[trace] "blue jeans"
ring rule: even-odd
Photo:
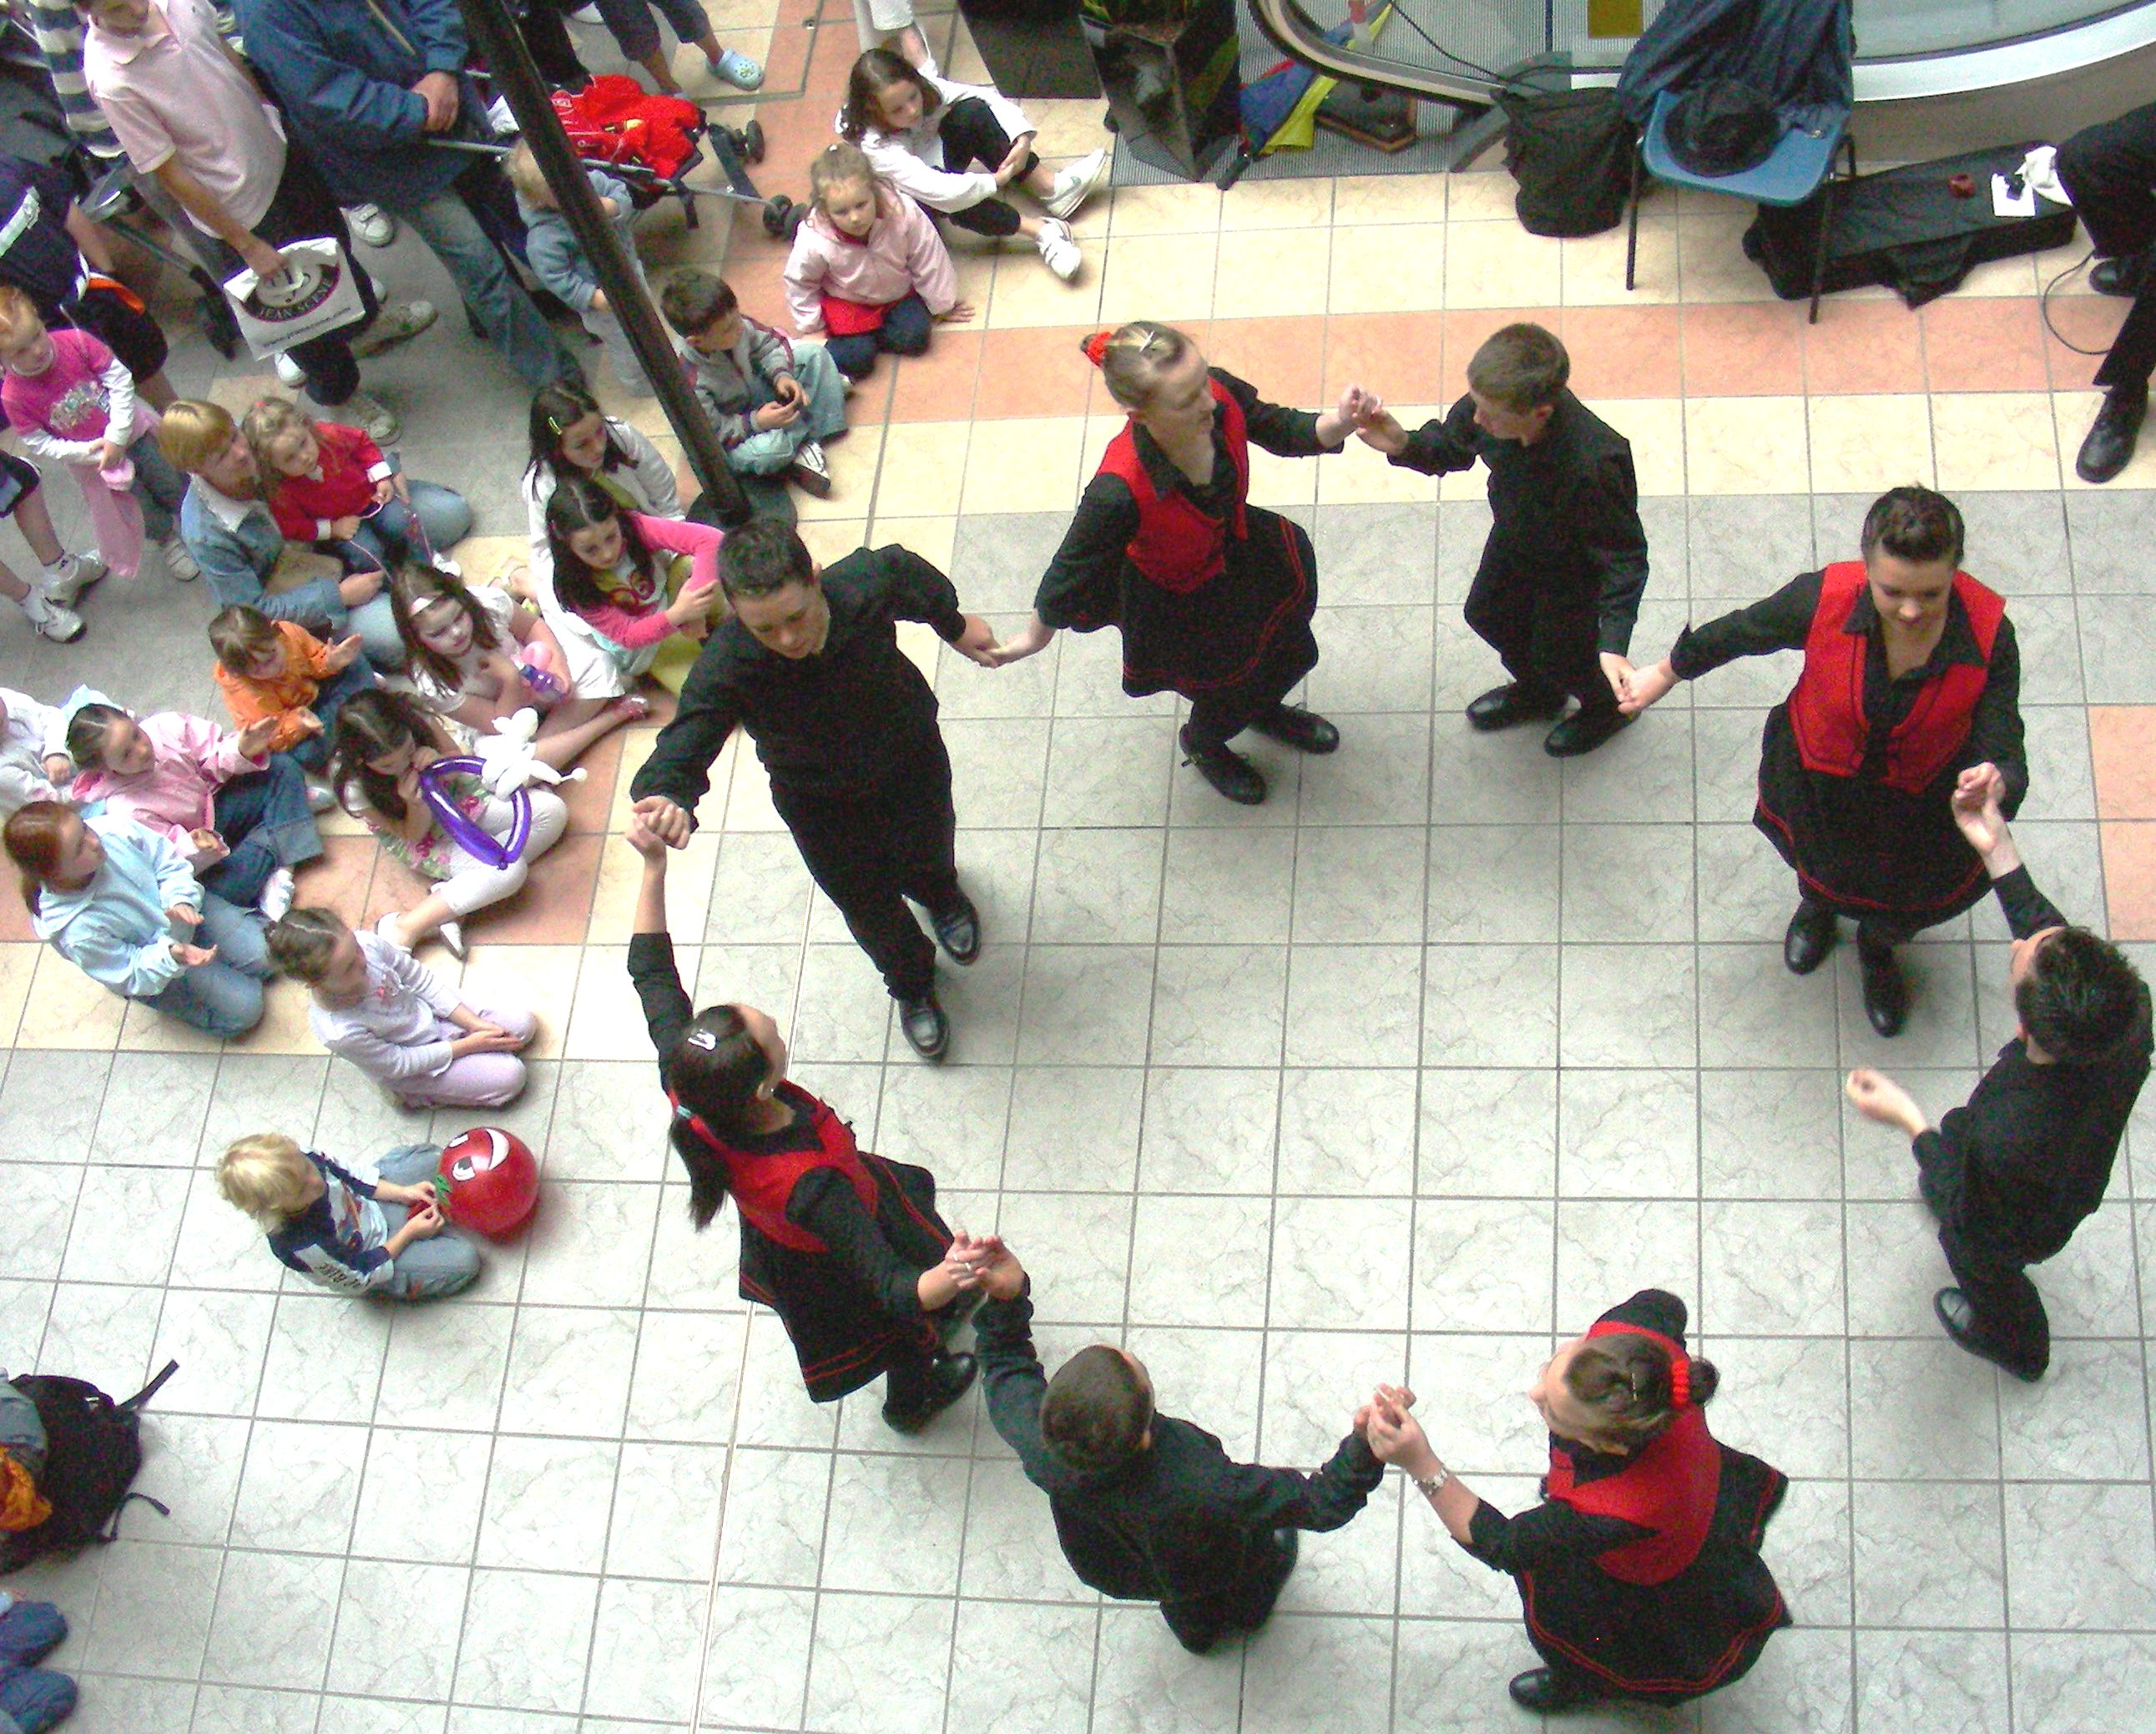
[[[427,563],[433,553],[445,552],[470,532],[473,513],[462,496],[443,486],[425,481],[408,481],[410,506],[394,497],[362,521],[352,541],[393,572],[392,562]]]
[[[50,1603],[18,1601],[0,1615],[0,1714],[11,1718],[24,1734],[40,1734],[68,1716],[74,1706],[77,1695],[74,1681],[65,1675],[34,1665],[64,1639],[69,1628],[63,1614]]]
[[[398,1281],[394,1289],[382,1291],[398,1299],[421,1299],[452,1295],[470,1284],[480,1273],[481,1258],[478,1248],[459,1230],[446,1229],[431,1237],[411,1241],[393,1261]],[[381,1177],[397,1185],[416,1185],[437,1175],[442,1150],[437,1145],[401,1145],[383,1155],[376,1165]],[[406,1206],[382,1201],[379,1205],[393,1237],[410,1213]]]
[[[217,946],[218,955],[209,963],[187,969],[172,983],[143,1002],[213,1036],[228,1038],[244,1034],[261,1021],[264,1003],[262,981],[271,971],[261,921],[253,911],[239,909],[218,895],[204,892],[201,910],[203,923],[195,933],[195,944]]]
[[[787,469],[803,441],[825,439],[845,429],[845,390],[843,376],[826,349],[807,347],[796,350],[794,375],[808,397],[806,409],[789,425],[752,434],[725,452],[729,468],[749,474],[775,474]],[[760,375],[752,381],[753,407],[759,408],[777,399],[768,383]]]
[[[872,332],[828,338],[826,348],[832,360],[845,376],[857,379],[866,376],[873,369],[878,352],[886,352],[904,356],[916,356],[926,352],[932,328],[932,316],[917,293],[909,293],[904,299],[886,307],[882,325]]]
[[[320,771],[326,767],[336,714],[348,697],[377,686],[378,677],[363,653],[320,688],[311,708],[324,724],[321,733],[309,737],[279,757],[290,759],[304,770]]]
[[[176,515],[187,485],[187,477],[164,457],[153,434],[146,434],[129,445],[128,455],[136,472],[131,491],[142,511],[146,532],[150,540],[162,543],[174,533]]]
[[[545,319],[511,272],[463,192],[460,181],[421,203],[384,203],[382,208],[410,224],[439,258],[482,327],[530,388],[536,389],[572,371],[572,364]]]
[[[653,3],[665,15],[682,44],[694,44],[712,33],[710,20],[699,0],[598,0],[602,19],[626,59],[643,60],[660,47],[660,35],[651,12]]]
[[[303,771],[287,754],[274,754],[265,769],[231,779],[214,796],[215,827],[231,851],[223,859],[197,875],[204,889],[244,909],[255,905],[270,876],[280,867],[293,867],[324,852],[315,820],[308,804]]]

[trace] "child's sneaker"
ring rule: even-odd
[[[1068,226],[1060,219],[1051,218],[1042,221],[1036,247],[1043,261],[1060,279],[1068,281],[1075,278],[1082,263],[1082,255]]]
[[[364,203],[345,208],[343,214],[355,239],[372,247],[382,248],[390,246],[397,238],[398,229],[395,219],[374,203]]]
[[[765,72],[762,64],[730,49],[722,50],[717,58],[706,60],[713,75],[742,90],[751,91],[759,89],[764,81]]]
[[[470,954],[460,920],[452,918],[442,923],[437,930],[437,936],[453,957],[460,961],[465,960]]]
[[[80,637],[85,630],[84,621],[69,610],[54,602],[39,589],[32,586],[18,604],[37,632],[54,642],[68,643]]]
[[[1045,208],[1055,219],[1069,219],[1101,187],[1109,173],[1110,160],[1108,150],[1101,148],[1069,165],[1055,177],[1052,193],[1044,203]]]
[[[826,455],[819,441],[811,439],[803,441],[797,450],[788,473],[788,479],[807,493],[819,499],[830,497],[832,488]]]
[[[73,604],[81,593],[105,576],[107,569],[103,561],[92,554],[66,553],[57,562],[44,568],[44,591],[49,601],[65,609]]]
[[[185,583],[195,580],[200,574],[199,566],[181,535],[176,530],[161,543],[161,549],[169,574],[175,581]]]
[[[311,812],[318,816],[330,812],[337,805],[334,793],[325,782],[309,780],[306,788],[306,800]]]
[[[394,413],[368,394],[356,390],[343,404],[335,407],[340,418],[357,422],[377,446],[387,448],[401,436],[401,422]]]
[[[295,877],[290,869],[280,867],[267,877],[258,901],[258,908],[266,923],[274,924],[281,919],[292,906],[295,888]]]

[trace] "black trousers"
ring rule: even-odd
[[[1496,651],[1516,684],[1555,701],[1568,694],[1578,699],[1583,712],[1614,710],[1616,697],[1600,666],[1597,613],[1591,600],[1584,607],[1553,592],[1550,578],[1517,553],[1492,543],[1487,546],[1464,607],[1468,627]]]
[[[2089,233],[2097,254],[2108,259],[2130,256],[2156,243],[2156,103],[2071,135],[2058,149],[2056,171]],[[2138,295],[2093,383],[2102,388],[2145,387],[2156,365],[2156,284],[2150,284]]]
[[[2025,1376],[2039,1376],[2048,1366],[2050,1347],[2049,1320],[2038,1291],[2020,1259],[1971,1237],[1955,1225],[1942,1224],[1938,1238],[1952,1273],[1974,1310],[1975,1331]]]
[[[949,759],[939,736],[905,775],[871,797],[834,797],[796,792],[773,782],[773,803],[791,832],[812,877],[843,915],[853,936],[878,969],[894,998],[916,998],[927,993],[933,985],[935,947],[906,903],[910,897],[933,912],[951,908],[961,897],[955,867],[955,819]]]
[[[1160,1603],[1161,1614],[1183,1647],[1193,1653],[1205,1654],[1224,1635],[1256,1631],[1265,1623],[1295,1566],[1296,1551],[1293,1531],[1275,1531],[1255,1551],[1248,1576],[1232,1588],[1208,1597]]]
[[[1014,142],[1001,128],[986,101],[969,96],[952,104],[938,128],[947,170],[963,171],[975,164],[991,172],[1000,167]],[[942,214],[955,226],[984,235],[1003,239],[1018,233],[1020,219],[1015,208],[1000,198],[989,198],[962,211]],[[1020,178],[1030,174],[1039,167],[1039,157],[1029,151]]]

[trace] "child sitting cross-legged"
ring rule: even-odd
[[[537,1033],[538,1020],[526,1010],[478,1010],[466,1004],[429,969],[380,934],[354,933],[332,910],[297,907],[271,928],[266,939],[270,957],[279,968],[311,989],[311,1029],[323,1047],[357,1067],[408,1108],[503,1106],[516,1099],[526,1083],[526,1067],[517,1055]]]
[[[469,1286],[482,1268],[480,1251],[470,1239],[449,1230],[431,1182],[442,1152],[431,1145],[401,1145],[383,1155],[371,1181],[279,1133],[262,1133],[243,1138],[228,1148],[218,1162],[215,1179],[221,1195],[264,1227],[273,1253],[289,1268],[328,1289],[401,1301],[451,1295]]]
[[[222,610],[211,621],[208,634],[218,661],[213,673],[237,728],[243,730],[268,719],[275,724],[267,740],[270,752],[290,754],[305,770],[319,773],[327,765],[331,729],[344,700],[377,684],[357,634],[326,645],[295,621],[270,620],[254,609],[237,605]],[[309,789],[309,805],[319,813],[335,804],[326,786],[316,785]]]
[[[778,332],[742,314],[735,292],[726,282],[700,270],[683,270],[668,280],[660,296],[661,310],[680,337],[699,402],[712,422],[731,469],[748,475],[781,475],[816,497],[828,497],[832,489],[823,443],[845,432],[844,382],[828,352],[810,347],[797,350]]]
[[[317,544],[349,543],[386,569],[405,562],[431,563],[453,573],[459,569],[446,551],[471,529],[472,512],[462,496],[439,484],[409,480],[402,474],[394,455],[387,455],[362,429],[316,419],[294,401],[272,397],[260,399],[249,410],[240,427],[255,460],[267,504],[280,533],[290,542]]]

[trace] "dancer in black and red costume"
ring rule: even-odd
[[[674,1112],[671,1140],[690,1176],[691,1217],[701,1232],[731,1195],[741,1217],[740,1294],[776,1311],[794,1346],[810,1397],[831,1402],[885,1376],[884,1420],[899,1433],[916,1433],[967,1391],[975,1375],[974,1358],[945,1346],[978,1295],[970,1268],[946,1258],[952,1235],[936,1210],[934,1177],[926,1170],[860,1150],[849,1125],[825,1103],[785,1078],[787,1049],[769,1016],[744,1005],[716,1005],[697,1013],[679,977],[665,918],[665,843],[639,818],[626,834],[645,862],[627,960]]]
[[[1522,1707],[1552,1714],[1607,1698],[1676,1704],[1741,1678],[1789,1615],[1758,1547],[1786,1490],[1786,1477],[1760,1460],[1715,1441],[1701,1412],[1718,1383],[1712,1364],[1689,1357],[1683,1343],[1687,1310],[1675,1294],[1648,1289],[1603,1315],[1586,1335],[1558,1349],[1529,1393],[1550,1430],[1544,1504],[1510,1518],[1472,1494],[1438,1459],[1410,1408],[1413,1392],[1383,1387],[1373,1399],[1368,1436],[1373,1452],[1414,1479],[1455,1541],[1481,1561],[1517,1578],[1530,1639],[1546,1664],[1512,1679],[1510,1694]]]

